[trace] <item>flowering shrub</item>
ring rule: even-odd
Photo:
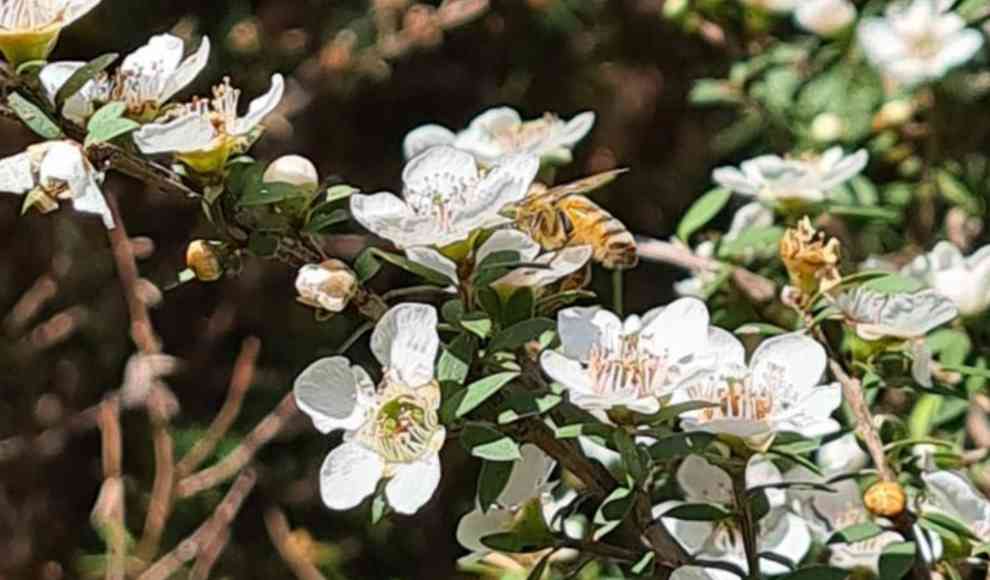
[[[981,23],[990,13],[982,0],[804,1],[668,0],[664,18],[694,35],[743,30],[729,78],[698,79],[690,99],[699,106],[722,106],[738,118],[716,144],[734,159],[710,171],[711,190],[693,196],[670,241],[638,235],[590,198],[624,176],[613,158],[580,179],[558,179],[596,128],[594,111],[527,116],[509,107],[489,108],[457,131],[429,121],[404,136],[402,174],[387,176],[398,192],[367,193],[361,184],[324,176],[300,154],[260,162],[253,149],[292,85],[282,74],[272,74],[268,90],[242,106],[240,90],[224,77],[207,98],[182,95],[208,67],[212,45],[162,33],[123,58],[47,62],[60,34],[98,1],[0,0],[0,51],[5,56],[3,113],[38,134],[38,142],[0,161],[0,191],[23,197],[22,209],[100,216],[131,316],[132,355],[121,386],[93,410],[103,435],[103,484],[91,518],[105,550],[94,569],[108,578],[208,577],[239,509],[260,477],[255,455],[300,411],[319,434],[333,434],[311,477],[329,518],[351,509],[413,532],[417,516],[468,458],[479,468],[471,504],[457,525],[461,570],[505,578],[640,578],[713,579],[986,578],[990,551],[990,500],[986,497],[990,252],[980,228],[986,205],[986,179],[973,179],[965,160],[924,153],[917,137],[933,140],[942,103],[969,98],[952,87],[986,93]],[[140,278],[113,172],[195,201],[212,230],[190,242],[174,285],[232,278],[251,260],[270,260],[292,267],[297,308],[308,309],[314,326],[348,314],[363,320],[344,341],[313,347],[282,402],[227,455],[204,468],[237,414],[251,376],[236,383],[215,422],[176,460],[168,423],[181,401],[162,378],[178,367],[154,332],[147,306],[164,296]],[[121,408],[143,408],[151,419],[157,473],[138,540],[121,465]],[[681,267],[690,275],[670,289],[683,297],[638,313],[624,313],[624,275],[641,260]],[[172,548],[168,522],[178,501],[231,482],[212,515]],[[320,578],[316,556],[288,540],[283,516],[270,512],[275,548],[299,577]],[[456,21],[447,1],[442,18],[414,14],[396,38],[425,43]],[[354,256],[335,252],[330,236],[358,230],[363,246]],[[411,286],[382,288],[384,270],[403,271]],[[352,352],[367,346],[374,365]],[[245,347],[247,369],[258,345]]]

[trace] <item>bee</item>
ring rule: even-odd
[[[626,170],[620,169],[601,173],[573,182],[550,188],[538,184],[531,189],[528,197],[517,205],[515,218],[517,227],[526,232],[546,250],[553,251],[566,246],[589,245],[593,248],[593,259],[608,269],[630,269],[638,263],[637,250],[635,240],[623,223],[582,194],[601,187],[609,183]]]

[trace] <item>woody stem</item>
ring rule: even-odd
[[[736,518],[743,540],[748,569],[747,579],[758,580],[762,577],[760,570],[759,557],[757,543],[758,529],[753,517],[750,499],[747,493],[745,469],[735,470],[732,474],[733,491],[736,505]]]

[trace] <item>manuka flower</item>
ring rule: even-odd
[[[697,373],[683,381],[682,387],[674,391],[672,402],[702,401],[715,405],[681,414],[683,429],[690,431],[702,431],[733,436],[760,447],[780,432],[794,432],[809,438],[836,432],[840,425],[829,416],[841,404],[841,391],[838,383],[819,385],[827,363],[825,350],[818,342],[804,335],[793,333],[768,339],[759,346],[746,367],[742,345],[730,335],[725,338],[736,342],[736,347],[723,349],[729,355],[721,357],[718,366]]]
[[[401,248],[420,246],[444,246],[467,239],[475,230],[503,225],[510,220],[498,214],[502,208],[525,197],[539,168],[537,157],[521,155],[505,158],[485,171],[480,170],[471,154],[450,147],[442,146],[429,149],[408,162],[403,171],[403,199],[388,191],[369,195],[357,194],[351,195],[351,211],[355,219],[373,233],[392,242]]]
[[[57,42],[61,30],[85,15],[99,4],[101,0],[0,0],[0,51],[14,68],[26,62],[47,59]]]
[[[928,497],[922,507],[923,511],[944,514],[959,520],[983,543],[990,542],[990,502],[961,472],[949,471],[937,471],[922,474],[928,493]]]
[[[402,304],[389,310],[378,323],[371,337],[371,350],[383,367],[383,377],[377,388],[365,371],[339,356],[319,359],[298,375],[294,385],[295,400],[300,409],[310,417],[320,432],[344,431],[344,441],[328,455],[321,469],[320,484],[322,499],[329,508],[340,510],[352,508],[374,492],[380,480],[386,479],[385,494],[392,507],[399,513],[412,514],[428,501],[440,480],[441,470],[438,453],[445,440],[445,429],[439,424],[437,412],[440,401],[440,391],[434,372],[439,342],[435,307],[419,304]]]
[[[784,202],[813,203],[824,201],[832,190],[860,173],[867,166],[868,155],[864,149],[846,156],[840,147],[832,147],[819,156],[811,156],[799,158],[784,158],[774,155],[763,155],[744,162],[738,167],[724,167],[713,170],[714,181],[740,195],[753,196],[766,203]]]
[[[532,155],[546,163],[557,164],[568,163],[571,159],[571,150],[593,127],[595,120],[594,112],[584,112],[567,121],[549,113],[538,119],[523,121],[518,112],[508,106],[488,110],[474,119],[466,129],[456,134],[439,125],[424,125],[410,132],[404,140],[404,153],[408,160],[433,146],[448,145],[469,152],[483,165],[492,165],[504,157],[521,154]]]
[[[238,113],[240,91],[232,87],[227,80],[213,89],[213,99],[196,98],[190,103],[169,111],[161,119],[143,126],[133,134],[134,142],[144,154],[174,153],[178,159],[197,173],[208,174],[222,170],[231,155],[244,150],[250,145],[262,120],[275,109],[281,100],[284,89],[284,79],[277,73],[273,78],[270,90],[250,103],[247,114],[241,118]]]
[[[986,246],[965,258],[956,246],[946,241],[940,241],[929,254],[920,256],[902,270],[902,274],[917,278],[927,284],[939,294],[951,300],[956,306],[963,317],[976,316],[983,313],[990,305],[990,246]]]
[[[848,0],[804,0],[797,5],[794,11],[794,17],[799,26],[820,36],[827,37],[835,35],[845,29],[855,20],[857,13],[855,6]]]
[[[909,86],[941,78],[951,69],[969,60],[983,45],[983,36],[979,31],[967,28],[963,18],[947,9],[952,3],[939,0],[914,0],[907,2],[890,4],[883,18],[866,18],[860,23],[857,31],[859,42],[870,61],[892,79],[904,85]]]
[[[686,503],[715,503],[731,506],[735,504],[732,482],[728,473],[699,456],[690,454],[682,463],[677,472],[676,479],[685,496],[685,501],[666,501],[652,508],[654,517],[659,518],[672,535],[694,558],[733,564],[747,571],[747,561],[742,533],[733,518],[717,521],[692,521],[666,516],[673,509]],[[774,554],[774,559],[764,557],[760,559],[761,572],[771,575],[785,573],[790,569],[777,560],[781,559],[798,564],[811,546],[811,534],[804,521],[786,508],[786,497],[781,489],[766,488],[765,492],[770,509],[759,522],[758,552]],[[763,455],[754,455],[745,468],[746,489],[782,483],[783,479],[777,467]],[[732,580],[739,577],[726,570],[707,568],[699,575],[685,575],[684,578],[710,578],[714,580]]]
[[[567,247],[555,252],[540,254],[540,246],[526,234],[515,230],[501,229],[496,231],[476,249],[472,258],[473,264],[477,267],[484,263],[485,259],[498,252],[517,252],[520,263],[537,264],[547,267],[518,267],[490,283],[494,288],[509,290],[522,287],[538,289],[553,283],[575,272],[584,266],[592,256],[592,248],[588,246]],[[417,247],[406,250],[409,259],[443,275],[455,286],[459,284],[458,267],[456,263],[434,249],[427,247]]]
[[[631,315],[623,322],[614,314],[599,307],[576,307],[558,312],[558,329],[562,346],[560,351],[548,350],[541,355],[541,363],[545,372],[568,390],[573,403],[601,416],[610,409],[621,406],[641,413],[654,413],[660,409],[660,398],[668,395],[694,371],[722,356],[720,345],[725,344],[725,331],[709,327],[709,315],[704,303],[694,298],[682,298],[665,307],[654,308],[642,316]]]
[[[207,64],[210,52],[209,38],[204,38],[196,52],[183,61],[184,47],[183,40],[168,33],[152,37],[148,43],[126,57],[118,70],[112,75],[102,74],[87,82],[77,93],[66,100],[62,110],[63,117],[83,126],[99,106],[111,102],[121,102],[127,105],[127,114],[134,119],[147,121],[153,119],[165,103],[194,80]],[[86,62],[64,61],[47,65],[40,72],[39,79],[50,102],[54,105],[56,95],[72,75],[84,66]]]
[[[113,229],[114,221],[100,188],[102,175],[94,169],[85,156],[81,146],[71,141],[50,141],[29,146],[23,153],[0,160],[0,190],[20,195],[27,194],[25,209],[34,206],[44,213],[57,209],[61,200],[72,200],[73,207],[78,211],[99,215],[107,229]]]

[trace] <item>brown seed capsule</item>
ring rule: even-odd
[[[907,499],[904,489],[899,483],[891,481],[881,481],[869,486],[864,495],[864,503],[868,510],[875,515],[885,517],[895,517],[904,511]]]
[[[187,267],[193,272],[199,281],[210,282],[218,280],[223,275],[223,268],[218,250],[220,244],[204,240],[194,240],[187,246],[186,261]]]

